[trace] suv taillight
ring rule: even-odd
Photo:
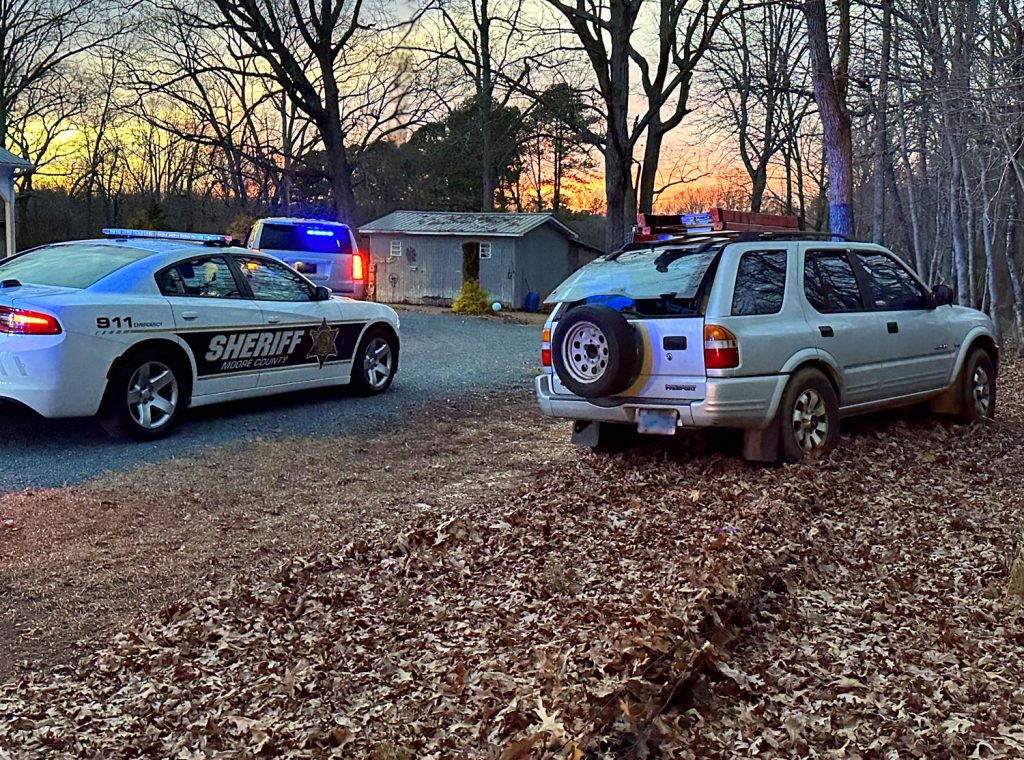
[[[352,256],[352,281],[361,281],[365,279],[365,263],[362,255],[355,251]]]
[[[542,339],[541,354],[542,366],[546,368],[552,366],[550,341],[551,337],[551,330],[548,328],[544,328],[542,332]]]
[[[706,369],[727,369],[739,367],[739,358],[738,343],[735,335],[725,328],[717,325],[704,325],[704,357]]]
[[[60,334],[62,330],[56,318],[46,314],[0,306],[0,333],[34,335],[53,335]]]

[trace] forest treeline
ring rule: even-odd
[[[800,215],[808,227],[887,243],[930,281],[953,284],[959,301],[1000,315],[1019,337],[1024,327],[1020,217],[1024,195],[1024,11],[1016,0],[568,0],[326,0],[319,2],[240,0],[13,0],[0,5],[0,144],[36,163],[37,172],[20,180],[19,235],[22,245],[95,234],[104,225],[173,226],[182,229],[237,229],[262,214],[318,214],[360,223],[395,209],[553,211],[608,249],[622,243],[638,211],[692,211],[712,205]]]

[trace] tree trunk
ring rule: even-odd
[[[613,85],[610,92],[604,93],[608,110],[608,130],[605,154],[607,215],[606,232],[606,249],[611,251],[621,247],[633,222],[636,207],[632,181],[632,148],[628,124],[630,80],[629,40],[632,32],[632,24],[626,4],[620,0],[610,3],[610,27],[611,49],[609,59],[609,80]]]
[[[641,213],[652,213],[657,181],[657,173],[664,136],[657,123],[652,123],[649,129],[647,141],[644,150],[644,160],[641,168],[638,209]]]
[[[953,262],[957,288],[957,296],[958,304],[964,306],[971,306],[971,287],[966,238],[963,227],[960,200],[961,174],[959,157],[954,149],[952,153],[952,175],[949,191],[949,218],[951,227],[953,243]]]
[[[888,86],[891,46],[891,0],[882,0],[883,15],[882,24],[882,44],[878,90],[875,111],[873,199],[872,238],[877,245],[883,243],[885,214],[885,165],[888,159],[887,121],[888,117]]]
[[[851,117],[847,109],[846,96],[849,53],[849,0],[839,0],[840,12],[840,27],[838,45],[839,60],[834,71],[832,65],[825,4],[824,0],[806,0],[803,6],[808,28],[808,45],[811,54],[813,89],[823,127],[824,150],[828,169],[828,193],[830,226],[833,233],[839,235],[852,235],[854,231]]]

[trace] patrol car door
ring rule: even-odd
[[[263,316],[259,306],[246,294],[243,284],[223,254],[210,254],[185,259],[158,273],[157,280],[161,291],[171,305],[175,323],[175,332],[189,347],[195,359],[197,374],[192,396],[230,393],[255,388],[259,372],[244,355],[243,348],[249,334],[262,328]]]
[[[337,384],[348,378],[352,349],[346,345],[347,332],[340,323],[342,318],[340,302],[335,300],[318,300],[315,286],[284,264],[267,257],[237,255],[233,256],[238,263],[241,272],[261,310],[265,328],[276,337],[269,343],[257,345],[256,352],[260,366],[259,386],[314,385]]]

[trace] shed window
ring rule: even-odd
[[[483,242],[479,244],[479,259],[492,259],[492,244],[489,242]]]
[[[390,242],[390,257],[402,257],[402,242],[399,240],[394,240]]]

